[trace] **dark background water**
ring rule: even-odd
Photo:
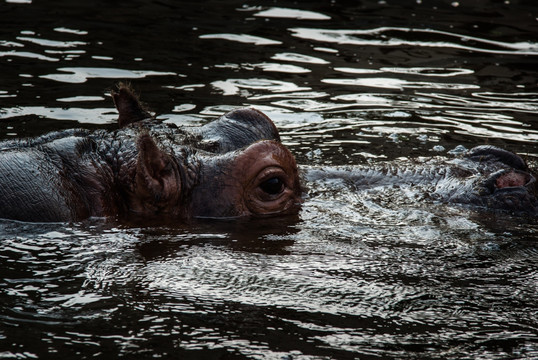
[[[184,228],[129,228],[93,221],[77,224],[24,224],[5,221],[0,224],[0,358],[244,358],[267,359],[437,358],[538,358],[538,257],[536,220],[415,201],[413,190],[358,193],[328,184],[311,184],[311,192],[298,219],[276,219],[258,222],[204,223]],[[149,107],[167,122],[196,126],[238,106],[254,106],[266,112],[280,128],[283,140],[303,165],[357,164],[433,155],[450,156],[451,150],[488,143],[508,148],[536,164],[538,132],[537,111],[538,8],[533,1],[326,1],[322,2],[260,1],[248,3],[231,1],[95,1],[91,2],[11,0],[0,2],[0,139],[38,135],[53,130],[75,127],[113,127],[116,115],[108,92],[120,81],[131,81]]]

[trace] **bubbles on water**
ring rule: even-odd
[[[449,154],[454,155],[461,155],[467,152],[468,150],[465,146],[461,145],[457,145],[454,149],[448,151]]]

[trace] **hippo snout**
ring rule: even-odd
[[[443,186],[436,193],[441,194],[445,191],[450,194],[448,198],[448,202],[462,203],[494,210],[506,211],[516,214],[538,216],[538,187],[535,175],[530,170],[523,158],[509,151],[492,146],[487,145],[475,147],[462,158],[453,163],[457,165],[451,173],[460,185],[454,188]],[[448,181],[449,186],[454,181]]]
[[[483,194],[485,201],[485,205],[490,208],[494,208],[506,210],[518,213],[520,212],[534,215],[538,215],[537,183],[535,177],[531,174],[524,171],[513,169],[503,169],[492,174],[485,182],[484,187],[486,194]]]
[[[513,188],[518,188],[522,187],[525,188],[531,192],[534,192],[536,185],[536,180],[534,176],[527,172],[519,170],[511,169],[503,169],[492,174],[486,181],[485,186],[489,188],[491,192],[500,191],[504,191],[509,190]]]

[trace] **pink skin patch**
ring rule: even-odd
[[[496,187],[499,188],[513,187],[524,186],[528,181],[527,176],[526,178],[525,174],[517,173],[512,171],[512,172],[507,173],[502,175],[497,178],[496,183]]]

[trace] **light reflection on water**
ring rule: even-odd
[[[362,191],[339,179],[306,183],[310,191],[298,219],[272,219],[267,221],[201,223],[175,228],[129,228],[95,219],[79,224],[28,224],[0,221],[0,357],[45,357],[85,358],[97,356],[209,358],[244,357],[260,359],[399,358],[532,358],[538,356],[536,220],[474,211],[468,208],[436,204],[425,193],[401,186]],[[268,114],[280,129],[282,138],[303,165],[368,164],[388,160],[447,154],[488,142],[524,154],[536,166],[538,88],[536,84],[536,20],[525,6],[490,3],[475,8],[422,4],[388,6],[376,1],[352,5],[336,2],[308,6],[285,2],[273,7],[209,1],[185,4],[166,0],[157,2],[134,2],[116,7],[113,19],[107,11],[111,5],[88,3],[44,5],[25,1],[6,1],[0,47],[3,80],[0,86],[0,138],[25,137],[74,126],[101,127],[115,123],[116,113],[108,93],[118,81],[131,80],[143,100],[165,121],[194,127],[235,108],[252,105]]]
[[[209,39],[226,40],[249,44],[260,45],[280,45],[282,42],[260,37],[244,34],[236,34],[220,33],[218,34],[207,34],[199,36],[202,39]]]
[[[303,20],[330,20],[332,17],[320,13],[311,11],[296,9],[274,7],[266,10],[261,11],[254,14],[254,16],[260,17],[273,18],[289,18]]]
[[[67,73],[69,74],[55,74],[43,75],[42,78],[53,80],[66,83],[83,83],[92,78],[109,79],[134,79],[143,78],[147,76],[170,75],[177,75],[171,72],[166,73],[151,71],[136,70],[134,71],[111,68],[75,68],[65,67],[67,68],[59,68],[56,70]]]
[[[483,38],[465,35],[432,29],[385,27],[360,30],[335,30],[304,28],[294,28],[290,29],[295,37],[327,43],[334,43],[342,45],[369,46],[386,46],[391,47],[400,46],[429,47],[448,48],[496,54],[519,55],[538,55],[538,43],[534,42],[511,42],[495,41]],[[451,39],[446,41],[421,41],[415,39],[425,35],[436,35],[442,38]],[[464,45],[470,42],[475,42],[475,46]],[[411,38],[408,41],[405,37]],[[486,46],[492,46],[488,49]]]
[[[108,108],[98,108],[88,109],[72,107],[66,108],[59,108],[39,106],[41,107],[26,106],[26,107],[3,109],[3,113],[6,117],[25,116],[29,115],[34,116],[38,116],[56,120],[68,120],[77,121],[81,123],[85,123],[84,119],[91,119],[90,124],[108,124],[117,120],[117,113],[115,113]],[[59,101],[65,102],[65,99],[59,99]]]

